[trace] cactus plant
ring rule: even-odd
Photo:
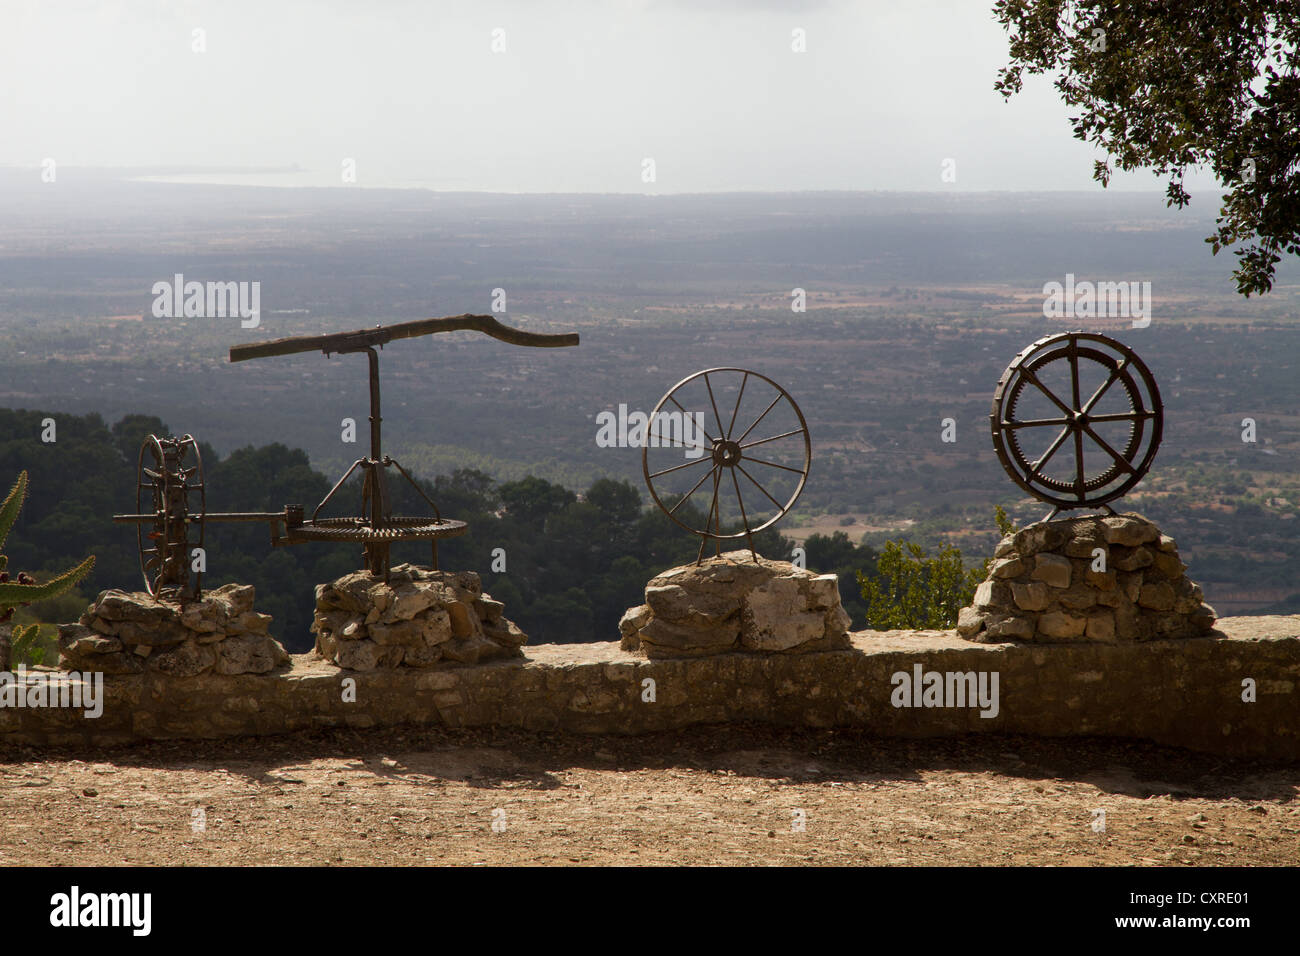
[[[11,619],[16,608],[58,595],[72,588],[93,569],[95,559],[93,555],[74,568],[43,583],[37,583],[31,575],[20,571],[12,581],[7,569],[8,558],[0,553],[0,625]],[[22,471],[0,508],[0,548],[7,537],[25,500],[27,488],[27,472]],[[11,654],[17,658],[29,654],[39,632],[39,624],[14,627],[11,639]]]

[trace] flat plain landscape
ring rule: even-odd
[[[597,477],[624,478],[643,491],[638,450],[598,446],[596,416],[621,405],[648,412],[673,383],[704,367],[737,365],[762,371],[790,390],[810,423],[814,461],[804,496],[779,528],[794,540],[843,530],[856,543],[906,535],[929,547],[953,542],[974,562],[994,546],[993,505],[1025,524],[1048,510],[1013,487],[996,460],[987,431],[990,400],[999,374],[1019,351],[1040,336],[1078,326],[1108,332],[1135,348],[1156,374],[1166,409],[1163,444],[1150,475],[1119,506],[1144,512],[1174,537],[1211,604],[1226,615],[1300,606],[1300,275],[1286,263],[1271,295],[1245,300],[1232,291],[1230,256],[1210,257],[1202,240],[1212,224],[1211,196],[1178,213],[1153,194],[794,194],[681,196],[505,196],[398,190],[267,189],[146,183],[70,173],[51,191],[0,170],[7,214],[0,224],[0,401],[12,408],[101,415],[110,423],[128,414],[158,415],[175,433],[191,432],[220,452],[277,442],[304,449],[317,470],[337,475],[356,457],[356,446],[340,443],[340,420],[366,421],[366,369],[357,357],[310,354],[230,365],[231,344],[490,309],[497,288],[506,294],[505,322],[536,331],[578,331],[579,349],[519,350],[467,332],[395,343],[383,352],[385,448],[422,478],[474,467],[504,482],[534,474],[581,492]],[[1135,330],[1124,319],[1053,321],[1042,316],[1043,284],[1067,276],[1152,281],[1152,324]],[[236,318],[153,318],[151,287],[180,273],[188,280],[262,282],[261,326],[243,330]],[[791,311],[794,290],[805,291],[806,312]],[[955,421],[955,442],[941,440],[942,422]],[[219,508],[247,509],[213,489]]]

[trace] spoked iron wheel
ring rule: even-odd
[[[643,447],[643,474],[655,503],[678,525],[703,538],[697,563],[711,539],[718,554],[723,540],[744,538],[756,560],[752,535],[772,525],[789,511],[805,486],[811,459],[811,442],[802,412],[786,390],[762,374],[741,368],[721,367],[701,371],[680,381],[661,399],[649,417]]]
[[[1048,520],[1064,509],[1100,507],[1130,491],[1147,472],[1161,441],[1163,418],[1162,403],[1154,377],[1136,353],[1119,341],[1097,333],[1071,332],[1042,337],[1020,353],[1006,369],[995,390],[990,419],[993,441],[1000,461],[1016,484],[1033,496],[1055,506]]]
[[[192,436],[160,439],[150,434],[140,448],[137,471],[137,514],[153,514],[153,523],[136,525],[140,564],[146,590],[155,598],[197,599],[201,593],[201,571],[190,572],[192,548],[203,548],[206,495],[201,456],[197,442]],[[193,464],[185,463],[192,454]],[[198,530],[191,535],[191,526]]]

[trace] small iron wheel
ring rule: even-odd
[[[701,546],[714,539],[720,552],[722,540],[745,538],[753,551],[752,534],[773,525],[791,509],[806,484],[811,458],[811,443],[804,415],[788,392],[765,375],[744,368],[720,367],[697,372],[674,385],[656,405],[646,424],[642,455],[643,475],[654,502],[673,522],[704,539]]]

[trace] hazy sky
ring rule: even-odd
[[[1024,93],[1006,103],[991,88],[1006,55],[1006,37],[991,16],[992,0],[488,0],[58,0],[0,0],[0,165],[36,168],[46,157],[68,167],[300,167],[298,174],[249,176],[247,182],[343,186],[343,161],[353,159],[358,186],[421,186],[449,190],[645,192],[828,189],[1091,189],[1092,149],[1072,139],[1066,113],[1046,79],[1027,82]],[[1116,181],[1111,188],[1160,188],[1146,175]],[[943,160],[955,160],[956,182],[941,181]],[[806,53],[791,51],[795,29],[806,31]],[[654,159],[656,182],[642,182],[643,160]],[[504,52],[493,52],[494,30],[503,30]],[[199,29],[207,52],[194,52]]]

